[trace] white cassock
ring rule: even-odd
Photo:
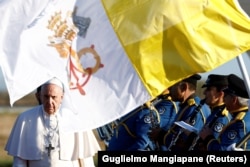
[[[69,132],[67,133],[60,130],[60,126],[66,121],[71,121],[61,117],[60,114],[56,114],[56,118],[58,122],[58,126],[57,135],[53,135],[54,141],[53,139],[52,146],[53,148],[50,152],[48,149],[48,140],[46,136],[46,115],[41,105],[24,112],[19,115],[12,130],[5,148],[9,155],[14,157],[18,157],[24,160],[28,160],[29,167],[71,167],[76,167],[80,166],[89,167],[93,167],[94,165],[93,156],[101,149],[92,131],[80,132],[74,133]]]

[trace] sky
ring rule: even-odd
[[[236,57],[232,60],[228,62],[227,62],[220,66],[208,72],[200,74],[202,75],[202,79],[206,79],[208,75],[213,73],[214,74],[223,74],[221,75],[235,74],[242,78],[243,78],[243,75],[241,71],[241,67],[244,67],[244,65],[246,69],[248,74],[246,75],[249,76],[250,70],[250,53],[244,53],[240,56],[243,58],[243,64],[239,64],[239,63]]]

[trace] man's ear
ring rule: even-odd
[[[232,99],[233,103],[237,103],[238,97],[237,96],[233,96]]]
[[[188,83],[186,82],[182,82],[180,86],[180,88],[182,92],[187,90],[188,86]]]
[[[216,91],[215,95],[216,93],[216,97],[222,97],[220,96],[224,97],[224,92],[219,90],[218,91],[217,87],[215,93]]]

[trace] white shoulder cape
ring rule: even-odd
[[[43,122],[42,106],[38,106],[20,114],[17,118],[12,130],[5,148],[9,155],[16,156],[28,160],[39,160],[42,158],[42,154],[41,150],[45,151],[44,150],[44,140],[43,133],[44,129]],[[81,159],[93,156],[101,149],[92,131],[80,132],[69,132],[65,133],[60,130],[60,124],[68,120],[59,116],[59,120],[60,152],[60,160],[74,160]]]

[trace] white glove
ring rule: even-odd
[[[227,147],[227,151],[245,151],[241,148],[237,148],[236,145],[236,143],[235,143],[231,144],[231,145]]]

